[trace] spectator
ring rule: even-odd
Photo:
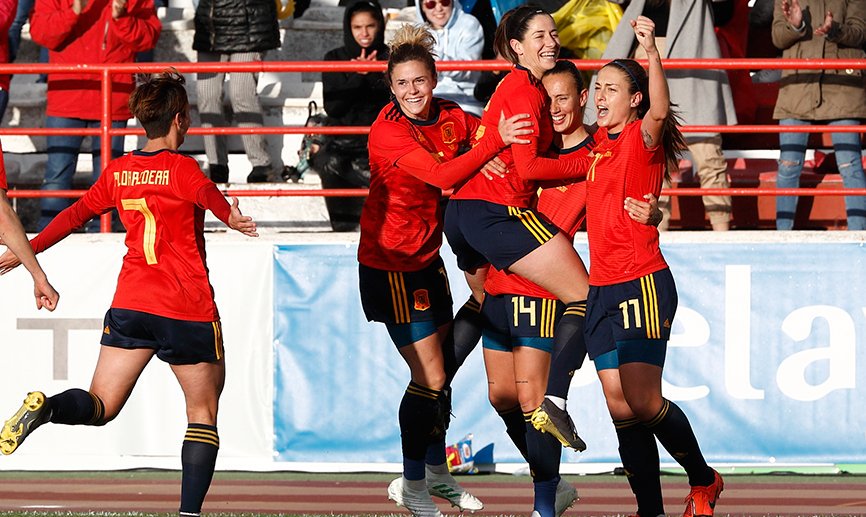
[[[327,72],[322,74],[324,107],[327,114],[326,125],[353,126],[369,126],[374,122],[379,112],[389,102],[390,92],[380,72]],[[320,176],[323,188],[368,188],[370,183],[369,157],[367,147],[367,135],[336,135],[323,138],[318,152],[311,157],[311,166]],[[388,51],[384,41],[385,22],[381,6],[374,1],[360,0],[346,7],[343,23],[344,46],[328,51],[324,57],[325,61],[385,61],[388,57]],[[341,198],[327,197],[325,201],[334,231],[355,231],[358,227],[363,199],[351,197]]]
[[[864,59],[866,55],[862,47],[866,41],[866,0],[829,0],[822,2],[811,0],[776,0],[772,28],[773,44],[783,51],[783,58],[844,59]],[[773,116],[784,126],[801,126],[816,123],[835,125],[858,125],[866,116],[866,86],[862,70],[850,69],[784,70]],[[831,133],[838,168],[846,188],[866,188],[861,157],[860,135],[853,133]],[[791,133],[781,132],[779,136],[781,151],[776,185],[781,188],[798,188],[809,134],[805,133]],[[848,226],[849,230],[866,230],[866,196],[847,196],[845,200]],[[779,231],[793,229],[797,197],[779,196],[777,200],[776,224]]]
[[[199,0],[194,19],[195,29],[193,49],[197,51],[197,62],[229,62],[233,63],[263,61],[266,51],[280,47],[280,38],[276,8],[274,0]],[[229,91],[234,118],[239,127],[263,127],[263,113],[257,92],[257,73],[229,73]],[[197,74],[198,109],[203,127],[227,126],[223,110],[223,84],[226,74],[209,72]],[[282,165],[275,166],[269,153],[265,136],[261,134],[241,136],[246,155],[253,167],[247,178],[247,183],[264,182],[277,179]],[[229,178],[227,149],[224,136],[206,135],[204,139],[210,178],[216,183],[226,183]]]
[[[475,17],[463,11],[460,0],[415,0],[418,19],[428,24],[435,39],[434,53],[437,60],[449,61],[460,60],[481,60],[484,43],[484,34],[480,23]],[[484,106],[473,97],[473,90],[480,77],[480,71],[439,71],[438,82],[433,95],[458,103],[464,111],[480,116]]]
[[[16,10],[16,0],[0,0],[0,35],[4,34],[8,34],[10,26],[15,16]],[[5,74],[0,76],[0,119],[2,119],[8,104],[11,75]],[[7,63],[11,62],[9,51],[9,39],[0,37],[0,63]]]
[[[155,47],[161,27],[153,6],[153,0],[113,0],[109,2],[97,2],[82,0],[50,0],[37,0],[31,19],[30,30],[34,42],[49,49],[49,63],[71,65],[133,62],[135,53]],[[46,119],[44,127],[66,129],[98,128],[101,124],[101,80],[98,74],[86,73],[53,73],[48,76]],[[71,188],[83,135],[47,136],[47,160],[42,190],[65,190]],[[125,128],[131,115],[127,102],[134,86],[132,74],[113,74],[112,80],[111,116],[113,128]],[[42,229],[70,203],[65,198],[42,198],[38,229]],[[93,182],[101,173],[100,138],[92,137],[91,142],[93,161]],[[123,153],[123,136],[118,136],[111,139],[111,155],[116,158]]]
[[[643,15],[654,21],[656,26],[656,44],[664,59],[677,58],[721,58],[720,47],[713,25],[711,0],[632,0],[623,14],[623,19],[631,20]],[[728,77],[724,70],[684,70],[667,70],[671,102],[675,103],[685,125],[736,125],[737,120]],[[729,184],[727,177],[727,164],[721,148],[721,135],[717,133],[686,133],[687,143],[695,171],[703,188],[727,188]],[[606,47],[604,59],[632,57],[646,59],[635,45],[635,34],[629,24],[621,23]],[[703,202],[713,230],[726,230],[730,229],[731,209],[731,196],[703,196]],[[667,229],[670,217],[670,197],[663,197],[658,204],[666,216],[658,228]],[[592,113],[588,120],[594,120],[595,110],[594,104],[587,111]]]

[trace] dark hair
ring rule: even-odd
[[[553,68],[545,71],[542,77],[546,77],[559,74],[566,74],[571,76],[575,82],[578,94],[585,89],[585,86],[583,76],[574,63],[568,60],[558,60]]]
[[[519,41],[523,40],[527,32],[530,21],[537,15],[551,15],[539,7],[532,4],[525,4],[512,9],[505,13],[497,27],[494,38],[494,49],[504,58],[514,64],[518,64],[518,56],[511,47],[510,40],[515,39]]]
[[[665,178],[670,181],[670,172],[679,168],[679,160],[683,152],[687,147],[684,137],[678,127],[681,123],[678,112],[673,108],[677,106],[671,102],[663,127],[661,144],[665,154],[666,163]],[[643,98],[637,108],[638,119],[642,119],[650,109],[650,102],[647,72],[638,62],[630,59],[617,59],[605,65],[602,69],[610,67],[616,68],[626,76],[629,85],[628,89],[630,96],[640,91]]]
[[[186,116],[186,110],[189,103],[187,93],[184,86],[186,80],[175,69],[169,69],[158,74],[146,75],[140,78],[143,82],[136,87],[129,98],[128,105],[133,115],[145,130],[148,140],[166,136],[169,132],[174,116],[180,113]]]
[[[437,76],[433,50],[435,39],[426,27],[406,24],[396,33],[389,45],[389,56],[385,79],[387,83],[391,84],[391,75],[396,65],[412,61],[418,61],[424,64],[434,78]]]

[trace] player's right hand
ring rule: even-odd
[[[12,251],[7,249],[0,257],[0,275],[6,274],[13,269],[21,264],[20,260],[18,258]]]
[[[233,229],[240,232],[249,237],[258,237],[256,224],[250,216],[243,216],[238,207],[239,203],[237,197],[232,197],[232,201],[231,210],[229,218],[229,226]]]
[[[34,292],[37,309],[45,308],[49,311],[54,311],[59,300],[59,294],[48,281],[46,277],[43,277],[38,279],[34,278]]]

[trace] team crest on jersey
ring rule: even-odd
[[[441,139],[444,144],[450,144],[454,143],[457,139],[455,128],[455,124],[452,122],[446,122],[441,128]]]
[[[413,292],[414,300],[414,309],[420,311],[425,311],[430,308],[430,304],[429,293],[427,289],[420,289]]]

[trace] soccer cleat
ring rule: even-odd
[[[564,512],[574,504],[578,497],[576,489],[569,483],[563,479],[561,477],[556,488],[555,505],[555,511],[557,516],[561,516]]]
[[[389,485],[388,490],[388,498],[394,501],[397,505],[405,508],[410,511],[413,517],[442,517],[441,513],[433,502],[429,493],[425,490],[413,490],[405,484],[403,476],[394,479]]]
[[[461,512],[466,511],[473,513],[483,509],[483,503],[477,498],[461,487],[450,473],[440,474],[433,473],[428,468],[426,471],[426,481],[428,493],[432,496],[447,499],[452,506],[458,508]]]
[[[573,421],[567,412],[559,408],[552,402],[549,399],[545,398],[542,403],[533,413],[531,417],[531,422],[536,429],[540,431],[549,433],[560,441],[563,446],[573,448],[579,452],[586,450],[586,444],[577,434]]]
[[[50,411],[47,411],[45,393],[35,391],[28,394],[19,410],[5,423],[0,431],[0,452],[5,455],[12,454],[31,432],[50,419]]]
[[[714,514],[714,508],[719,497],[724,488],[724,483],[722,477],[713,469],[714,479],[713,483],[708,486],[693,486],[689,494],[685,499],[686,507],[683,517],[712,517]]]

